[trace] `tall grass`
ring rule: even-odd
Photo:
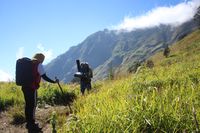
[[[69,87],[71,86],[63,85],[64,94],[62,94],[62,93],[57,85],[53,85],[48,83],[41,83],[41,85],[39,89],[38,90],[38,102],[40,106],[40,104],[59,105],[66,105],[71,104],[76,97],[76,95],[74,91]],[[14,83],[1,83],[0,86],[0,111],[2,111],[6,110],[10,107],[12,107],[16,105],[23,106],[25,101],[24,100],[23,91],[22,93],[21,87],[15,85],[17,84]]]
[[[18,104],[22,104],[23,102],[23,95],[19,88],[20,87],[18,87],[13,83],[1,83],[0,86],[0,111],[2,111],[6,109],[11,106]]]
[[[168,132],[190,132],[195,130],[196,126],[194,120],[193,113],[192,109],[195,108],[197,115],[197,120],[200,120],[200,97],[200,90],[199,83],[194,80],[189,76],[196,73],[189,72],[191,73],[189,75],[185,74],[180,77],[163,78],[159,79],[155,78],[151,71],[147,69],[146,73],[148,77],[144,79],[145,74],[139,74],[138,77],[140,78],[134,78],[117,81],[111,84],[104,85],[101,91],[97,94],[90,94],[89,96],[80,98],[75,104],[75,108],[77,111],[77,113],[69,118],[66,124],[61,131],[84,132],[145,132],[149,131]]]
[[[144,64],[136,74],[131,74],[124,78],[116,78],[115,80],[101,81],[94,84],[91,92],[83,96],[80,96],[79,86],[75,85],[62,85],[65,93],[63,96],[57,85],[41,84],[39,91],[39,102],[53,105],[62,104],[62,96],[69,98],[67,104],[71,104],[73,101],[73,113],[66,117],[63,113],[57,115],[58,123],[57,132],[109,132],[167,132],[199,132],[200,112],[200,32],[199,30],[186,37],[171,48],[171,55],[167,58],[163,57],[162,53],[159,53],[150,59],[156,64],[153,69],[146,68]],[[23,95],[20,89],[11,83],[12,84],[0,84],[0,109],[6,109],[10,106],[18,104],[22,105],[24,103],[23,99]]]
[[[111,81],[105,81],[101,83],[98,93],[92,93],[84,97],[80,97],[74,104],[75,113],[68,118],[64,125],[60,128],[59,132],[190,132],[199,131],[199,127],[198,124],[200,120],[200,61],[200,31],[197,31],[180,42],[176,45],[169,58],[159,57],[159,61],[157,58],[152,58],[156,65],[154,69],[149,69],[144,66],[141,69],[137,74],[134,74],[127,78]]]

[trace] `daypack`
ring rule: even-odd
[[[16,76],[15,74],[16,84],[19,86],[25,86],[30,85],[33,81],[34,80],[33,73],[33,67],[32,69],[33,65],[32,60],[26,57],[25,57],[18,59],[16,62]]]

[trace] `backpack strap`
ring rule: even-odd
[[[35,61],[33,61],[32,66],[33,78],[33,82],[31,86],[33,90],[37,90],[39,88],[40,80],[41,82],[41,77],[38,71],[38,68],[39,62]]]

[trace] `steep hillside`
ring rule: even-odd
[[[140,29],[130,32],[122,32],[112,31],[106,30],[97,32],[86,38],[83,42],[78,45],[71,48],[65,53],[59,56],[46,66],[49,75],[53,77],[58,76],[62,81],[67,82],[71,81],[73,79],[73,75],[76,70],[75,60],[78,59],[89,62],[94,71],[94,80],[101,79],[105,79],[111,66],[116,69],[118,67],[121,71],[125,71],[137,61],[142,61],[155,53],[167,45],[170,45],[178,40],[182,38],[194,30],[198,28],[194,21],[190,21],[177,27],[173,27],[168,25],[160,25],[159,27],[155,27],[146,29]]]
[[[175,64],[181,62],[187,62],[195,63],[199,61],[196,58],[196,57],[199,57],[200,55],[200,30],[196,30],[196,31],[189,35],[185,37],[181,40],[177,42],[172,46],[170,48],[170,54],[169,58],[165,58],[163,55],[163,51],[161,51],[157,53],[153,56],[148,59],[152,60],[154,62],[155,66],[161,66],[166,64],[164,63]],[[195,60],[194,62],[191,60]],[[195,56],[195,59],[192,58],[194,58]]]
[[[129,68],[136,64],[135,63],[144,61],[145,60],[150,56],[154,54],[168,45],[172,45],[175,42],[181,39],[192,31],[196,29],[197,28],[196,24],[192,21],[185,23],[178,27],[172,27],[168,25],[160,25],[162,26],[146,29],[142,29],[130,32],[121,33],[119,36],[119,40],[114,48],[112,56],[103,64],[101,65],[97,68],[95,70],[96,79],[101,79],[105,78],[108,74],[109,68],[111,65],[119,73],[127,72]]]
[[[156,64],[154,68],[150,69],[144,66],[140,68],[136,74],[133,74],[125,78],[116,80],[99,82],[90,94],[85,97],[79,97],[74,104],[75,113],[68,118],[66,123],[58,130],[61,132],[199,132],[200,130],[198,124],[200,120],[200,75],[200,29],[185,37],[170,48],[171,50],[171,55],[165,59],[161,53],[157,54],[151,58],[154,62]]]
[[[136,73],[130,74],[125,77],[122,77],[111,80],[99,81],[92,84],[92,90],[83,96],[80,94],[79,85],[77,84],[60,84],[63,87],[64,95],[56,84],[41,83],[40,89],[38,91],[38,107],[36,113],[36,118],[37,120],[43,128],[44,133],[48,133],[52,131],[52,121],[56,122],[56,129],[58,133],[69,132],[73,132],[77,133],[82,132],[151,132],[199,132],[200,112],[200,30],[197,30],[191,34],[184,36],[181,40],[170,46],[171,53],[167,58],[163,56],[163,50],[148,59],[153,61],[155,65],[153,68],[148,68],[145,63],[138,69]],[[23,94],[19,86],[14,83],[0,83],[0,132],[27,132],[25,126]],[[52,111],[57,116],[52,118]],[[68,108],[71,107],[72,111]]]

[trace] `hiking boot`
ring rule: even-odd
[[[34,123],[30,124],[26,124],[26,128],[30,131],[33,131],[38,132],[42,131],[42,128],[40,128],[38,123]]]

